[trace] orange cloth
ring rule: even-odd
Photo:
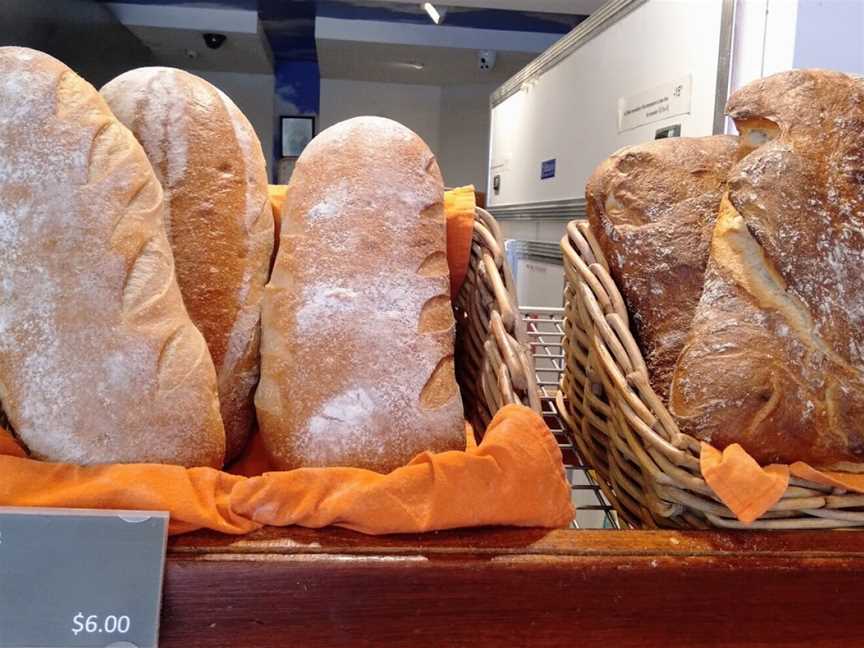
[[[774,505],[782,496],[788,486],[789,478],[789,470],[787,466],[773,465],[763,468],[738,444],[733,444],[724,449],[722,453],[711,445],[701,443],[700,466],[702,474],[709,486],[742,523],[750,524]]]
[[[796,477],[829,486],[864,494],[864,474],[848,473],[833,471],[821,471],[814,468],[803,462],[795,462],[790,467],[791,474]]]
[[[444,202],[447,221],[447,233],[448,263],[450,267],[451,295],[454,299],[459,291],[465,278],[470,258],[476,202],[475,188],[472,184],[445,192],[445,198]]]
[[[465,278],[470,257],[476,201],[475,189],[472,184],[447,191],[444,197],[445,216],[447,221],[447,235],[448,263],[450,268],[451,296],[455,298]],[[287,199],[288,185],[268,185],[268,193],[274,218],[274,229],[275,241],[273,257],[274,262],[278,250],[281,227],[281,214]]]
[[[370,534],[403,533],[486,525],[562,527],[572,519],[573,511],[558,444],[540,416],[526,407],[511,405],[500,410],[491,423],[481,444],[462,451],[420,454],[407,465],[386,475],[360,469],[344,468],[307,468],[246,477],[212,469],[143,464],[82,467],[41,462],[10,455],[0,457],[0,506],[19,506],[167,510],[171,513],[170,533],[181,533],[203,527],[231,534],[247,533],[263,525],[298,525],[313,528],[336,525]],[[14,444],[6,431],[0,431],[0,447],[10,449]]]
[[[287,199],[288,185],[268,185],[268,195],[274,220],[274,235],[275,239],[274,254],[275,259],[275,252],[278,246],[281,229],[281,216],[283,207]]]
[[[791,466],[774,464],[763,468],[738,444],[732,444],[721,452],[709,444],[701,443],[700,468],[703,476],[709,486],[723,503],[735,514],[739,521],[749,525],[766,512],[780,500],[788,486],[790,475],[818,483],[864,494],[864,474],[847,473],[832,471],[820,471],[803,462],[795,462]]]
[[[29,460],[9,432],[0,429],[0,506],[15,506],[167,510],[171,513],[170,533],[182,533],[203,527],[230,534],[244,534],[265,525],[298,525],[316,528],[333,524],[373,534],[422,531],[479,525],[566,526],[574,515],[558,445],[540,416],[525,407],[505,406],[492,421],[481,445],[477,446],[469,429],[467,451],[417,455],[411,463],[386,475],[350,468],[310,468],[272,473],[259,435],[252,438],[241,458],[226,472],[213,469],[141,464],[82,467]],[[445,200],[448,229],[448,262],[458,290],[467,268],[474,219],[473,187],[450,192]],[[270,186],[271,205],[277,218],[288,187]]]

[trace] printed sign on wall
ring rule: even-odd
[[[628,97],[618,99],[618,133],[622,132],[671,117],[690,113],[691,107],[692,82],[691,76],[687,75],[678,79]]]

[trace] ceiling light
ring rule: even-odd
[[[440,24],[443,19],[446,12],[443,9],[439,11],[431,2],[424,2],[421,6],[426,12],[435,24]]]
[[[408,68],[420,71],[425,68],[425,64],[421,62],[413,61],[397,61],[390,64],[395,67]]]

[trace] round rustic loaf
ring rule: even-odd
[[[611,274],[621,291],[634,322],[634,332],[645,359],[653,389],[663,400],[667,398],[675,364],[683,346],[702,291],[711,235],[721,199],[727,188],[727,175],[738,153],[738,138],[723,135],[697,138],[668,138],[622,148],[597,167],[586,185],[587,213],[592,229],[608,261]]]
[[[713,237],[703,293],[673,379],[670,408],[685,432],[721,447],[737,442],[761,463],[805,461],[817,466],[859,469],[864,457],[864,231],[864,83],[847,75],[821,70],[796,70],[768,77],[749,84],[732,95],[726,110],[741,128],[746,155],[730,172],[728,199],[722,205]]]

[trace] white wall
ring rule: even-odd
[[[860,74],[864,73],[864,2],[860,0],[799,0],[795,43],[794,68],[809,68],[816,67]]]
[[[539,241],[553,243],[558,243],[564,235],[567,221],[562,219],[550,219],[520,218],[518,219],[503,219],[498,222],[504,239],[515,239],[531,241]]]
[[[328,79],[321,79],[319,124],[318,132],[350,117],[369,115],[386,117],[400,122],[418,134],[437,155],[439,144],[441,88],[436,86],[400,84]]]
[[[864,0],[739,0],[736,9],[730,91],[734,91],[754,80],[793,68],[824,68],[856,73],[864,73]],[[727,119],[726,132],[735,133],[736,129],[731,119]]]
[[[688,0],[684,2],[657,0],[645,3],[583,45],[568,57],[495,107],[492,117],[491,173],[501,176],[500,194],[489,193],[488,203],[494,206],[582,198],[585,182],[597,164],[620,147],[653,139],[656,129],[680,123],[682,136],[709,136],[713,129],[722,3],[714,0]],[[692,86],[690,112],[619,132],[618,99],[637,96],[658,86],[671,86],[689,75]],[[556,159],[556,177],[541,180],[541,162]]]
[[[272,182],[273,172],[273,150],[275,117],[274,108],[274,78],[272,74],[258,74],[193,70],[188,71],[205,79],[217,87],[232,99],[254,127],[261,142],[268,169],[268,175]]]
[[[443,87],[442,92],[438,160],[447,186],[473,184],[478,191],[485,191],[487,186],[490,117],[489,108],[489,97],[495,89],[495,85],[460,85]]]
[[[795,36],[798,6],[794,0],[740,0],[736,6],[733,51],[731,68],[730,93],[757,79],[789,69],[793,66],[796,45]],[[726,120],[726,133],[737,133],[731,119]]]
[[[319,131],[345,119],[362,115],[375,115],[391,118],[409,127],[423,138],[437,157],[447,186],[474,184],[480,192],[485,190],[487,169],[489,122],[489,96],[495,87],[486,85],[438,86],[321,79]]]

